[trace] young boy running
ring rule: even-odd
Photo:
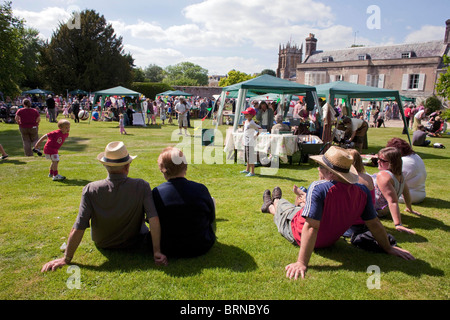
[[[65,119],[58,121],[58,130],[53,131],[43,136],[37,141],[33,151],[40,154],[39,147],[43,140],[48,139],[44,147],[44,153],[47,159],[52,161],[50,169],[49,177],[53,177],[53,181],[61,181],[65,179],[65,177],[60,175],[58,172],[59,157],[58,152],[60,148],[66,139],[69,135],[70,127],[70,122]]]

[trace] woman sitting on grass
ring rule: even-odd
[[[395,148],[389,147],[380,150],[378,154],[378,168],[380,172],[374,176],[375,192],[375,208],[380,218],[389,214],[391,214],[396,230],[413,234],[416,232],[402,225],[401,216],[399,206],[399,198],[402,194],[405,201],[406,207],[406,211],[417,215],[421,214],[412,209],[411,204],[411,199],[408,186],[402,173],[402,164],[401,153]]]

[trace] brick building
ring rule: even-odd
[[[278,72],[283,70],[283,62],[297,59],[296,55],[289,55],[288,50],[284,51],[280,49],[280,56],[277,74],[280,78],[289,79],[307,85],[316,85],[341,80],[354,83],[388,89],[399,90],[401,95],[422,101],[435,93],[435,83],[440,73],[445,71],[442,59],[444,54],[449,54],[450,42],[450,18],[446,23],[446,31],[443,40],[438,40],[425,42],[375,47],[357,47],[345,49],[325,51],[317,50],[317,40],[312,33],[305,40],[305,53],[304,60],[297,63],[295,77],[288,73]]]

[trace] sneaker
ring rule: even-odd
[[[7,154],[1,157],[2,160],[7,158],[10,156]]]
[[[32,151],[38,155],[38,156],[42,156],[43,155],[41,151],[38,149],[33,148]]]
[[[269,208],[271,204],[272,206],[272,200],[270,192],[270,190],[266,189],[263,194],[263,204],[261,208],[261,212],[266,213],[270,213]]]
[[[240,173],[244,174],[248,174],[250,172],[246,170],[242,170],[244,171],[240,171]]]
[[[251,177],[256,175],[253,173],[248,172],[250,173],[246,174],[246,177]]]
[[[66,179],[66,177],[62,176],[58,174],[58,175],[53,176],[53,181],[61,181]]]

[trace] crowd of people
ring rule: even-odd
[[[305,277],[313,249],[331,246],[342,237],[350,237],[369,231],[378,250],[409,260],[414,260],[413,255],[392,242],[379,218],[390,217],[397,232],[416,233],[413,229],[403,224],[399,203],[404,203],[408,214],[422,216],[411,207],[425,199],[426,168],[423,161],[407,142],[399,138],[393,138],[375,155],[379,172],[369,175],[364,169],[361,157],[363,139],[369,128],[369,119],[363,115],[346,116],[343,108],[322,101],[323,119],[317,119],[301,100],[294,104],[293,118],[308,124],[307,130],[323,129],[329,124],[340,124],[349,134],[348,142],[354,142],[354,148],[329,147],[324,154],[309,157],[318,165],[318,178],[306,190],[293,185],[294,202],[287,201],[279,187],[264,190],[261,211],[272,215],[279,233],[292,244],[299,246],[298,261],[286,266],[287,278]],[[114,141],[108,144],[96,158],[105,168],[108,175],[106,179],[89,183],[83,190],[78,216],[70,232],[64,257],[48,262],[42,267],[42,271],[54,270],[71,262],[87,228],[91,228],[91,238],[100,250],[129,249],[143,249],[152,252],[156,265],[167,265],[169,257],[196,257],[209,251],[215,242],[215,201],[205,185],[187,179],[187,161],[182,151],[173,147],[164,148],[158,158],[158,166],[166,182],[152,189],[146,180],[128,178],[130,167],[136,156],[131,156],[123,142]],[[50,122],[57,122],[58,129],[39,137],[40,114],[29,99],[24,99],[15,116],[22,138],[25,156],[31,156],[35,153],[51,161],[49,176],[57,182],[66,178],[59,174],[59,151],[70,132],[70,115],[84,109],[97,110],[85,99],[74,98],[67,104],[48,96],[46,104],[46,113]],[[198,110],[197,118],[213,117],[215,102],[206,98],[160,97],[155,100],[145,99],[141,106],[147,115],[147,125],[155,125],[158,114],[162,123],[178,120],[179,135],[188,134],[189,120],[196,105]],[[284,123],[282,114],[277,114],[277,103],[256,100],[251,102],[243,113],[245,120],[243,124],[246,167],[241,173],[254,177],[255,162],[254,140],[259,130],[278,131],[299,130]],[[107,97],[104,108],[114,120],[117,114],[121,134],[127,134],[124,126],[133,122],[133,106],[127,106],[123,98],[112,99]],[[405,108],[405,112],[413,121],[412,126],[416,131],[423,130],[422,119],[428,119],[433,129],[440,120],[440,112],[428,115],[427,108],[419,109],[411,116],[413,111]],[[58,109],[62,105],[64,118],[57,121]],[[2,159],[9,156],[0,144]],[[380,114],[374,115],[373,122],[378,121]],[[43,152],[39,149],[46,139]],[[79,121],[78,116],[73,116],[75,123]]]

